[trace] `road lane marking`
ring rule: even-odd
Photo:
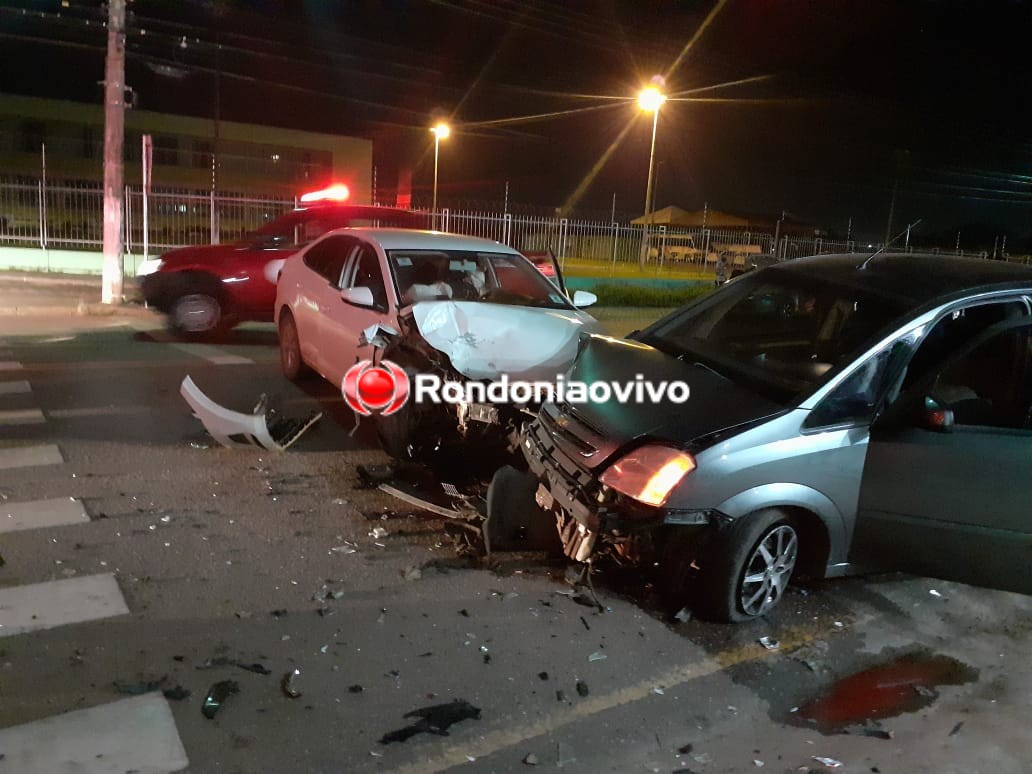
[[[168,703],[160,693],[152,693],[67,713],[0,730],[0,749],[4,754],[2,770],[27,774],[51,774],[55,772],[73,772],[91,774],[132,771],[165,774],[185,769],[189,762]]]
[[[0,410],[0,425],[18,425],[41,424],[47,422],[43,414],[39,409],[20,409],[18,410]]]
[[[50,445],[29,446],[0,449],[0,469],[6,469],[56,464],[62,464],[64,460],[57,445],[49,444]]]
[[[255,363],[254,359],[228,353],[212,345],[199,343],[189,343],[176,341],[173,336],[166,331],[154,329],[153,323],[145,320],[134,320],[129,324],[135,329],[148,335],[156,342],[163,343],[193,356],[201,358],[215,365],[242,365]]]
[[[37,630],[129,614],[128,608],[113,574],[101,574],[0,589],[0,638]]]
[[[49,419],[75,419],[89,417],[130,415],[150,412],[152,408],[145,406],[108,406],[106,407],[97,407],[49,410],[45,413]]]
[[[54,498],[43,500],[0,504],[0,533],[68,525],[91,521],[82,503],[74,498]]]
[[[0,361],[0,371],[4,371],[23,370],[23,366],[20,362],[14,361]]]
[[[0,395],[24,394],[31,393],[31,387],[28,381],[0,381]]]
[[[392,774],[433,774],[455,766],[468,765],[470,756],[481,759],[540,736],[553,733],[570,724],[616,708],[652,697],[658,699],[655,689],[660,688],[666,692],[696,680],[717,674],[730,667],[770,657],[774,654],[755,644],[704,657],[691,664],[675,666],[637,683],[605,694],[593,695],[579,700],[572,706],[564,706],[541,713],[528,723],[489,731],[473,739],[465,740],[432,754],[427,750],[422,760],[391,769]],[[822,633],[812,627],[789,630],[779,635],[780,651],[792,650],[810,642]]]

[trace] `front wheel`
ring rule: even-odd
[[[176,298],[169,311],[169,325],[173,332],[186,337],[195,338],[219,334],[227,328],[223,306],[214,294],[203,292],[187,292]]]
[[[712,544],[710,567],[704,568],[699,608],[707,617],[726,622],[740,622],[762,617],[775,608],[784,597],[799,555],[799,532],[792,518],[780,510],[770,509],[736,519]]]
[[[308,369],[302,358],[299,337],[295,320],[290,312],[284,311],[281,315],[278,327],[281,369],[285,377],[291,381],[298,381],[308,374]]]

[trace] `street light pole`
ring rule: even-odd
[[[102,302],[106,304],[123,303],[124,259],[122,238],[123,222],[123,174],[125,38],[125,0],[109,0],[108,36],[105,72],[105,98],[104,173]]]
[[[639,263],[639,267],[643,268],[648,258],[649,246],[649,230],[651,214],[655,157],[655,150],[658,122],[658,116],[661,105],[665,102],[666,98],[656,86],[651,86],[644,89],[639,95],[638,101],[640,109],[653,112],[653,123],[651,139],[649,164],[645,202],[642,247]]]
[[[434,226],[437,227],[437,209],[438,175],[439,147],[441,140],[448,137],[450,133],[450,129],[447,124],[442,122],[437,124],[429,130],[434,134],[434,171],[433,184],[432,209]]]

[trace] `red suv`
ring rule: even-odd
[[[137,273],[143,295],[148,304],[167,314],[169,327],[180,336],[196,338],[222,333],[242,321],[272,321],[278,275],[284,260],[306,244],[329,230],[352,226],[382,226],[408,228],[427,228],[428,221],[425,215],[405,210],[375,206],[343,204],[337,201],[316,201],[286,213],[240,241],[225,244],[183,247],[171,250],[160,257],[143,263]]]

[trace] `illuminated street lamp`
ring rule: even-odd
[[[645,204],[645,217],[643,227],[643,241],[640,265],[644,266],[648,256],[649,244],[649,223],[651,215],[653,182],[654,174],[655,148],[659,110],[667,98],[656,84],[645,88],[640,93],[638,99],[638,106],[644,111],[653,113],[653,122]],[[652,80],[661,84],[663,80],[658,76]]]
[[[435,227],[437,220],[437,205],[438,171],[439,145],[441,140],[447,138],[450,134],[450,128],[445,122],[439,122],[429,130],[434,136],[434,164],[433,197],[432,209]]]

